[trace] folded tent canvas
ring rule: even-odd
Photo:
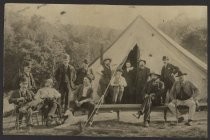
[[[103,57],[109,57],[113,60],[111,65],[114,70],[125,62],[128,56],[129,52],[135,48],[136,44],[139,48],[134,50],[139,50],[140,58],[147,61],[147,66],[152,70],[158,71],[160,73],[161,69],[163,65],[162,58],[164,55],[169,57],[171,63],[177,66],[184,72],[188,73],[186,79],[191,81],[199,88],[200,92],[200,99],[207,98],[207,65],[201,61],[166,35],[158,29],[154,27],[147,21],[141,16],[138,16],[121,34],[118,38],[108,49],[103,52]],[[100,98],[97,93],[99,84],[99,80],[101,76],[97,71],[101,66],[100,62],[100,58],[98,58],[90,65],[95,72],[95,80],[93,81],[94,93],[94,100],[97,102]]]

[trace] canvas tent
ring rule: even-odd
[[[104,52],[103,56],[112,58],[112,66],[114,70],[119,65],[123,63],[127,57],[130,51],[134,49],[137,45],[139,49],[136,49],[140,55],[140,59],[145,59],[147,62],[147,66],[152,70],[158,71],[160,72],[163,65],[162,60],[162,56],[165,55],[169,57],[171,63],[179,67],[183,72],[187,72],[189,74],[186,78],[196,84],[200,91],[200,98],[207,98],[207,65],[194,56],[158,29],[154,27],[147,21],[141,16],[138,16],[121,34],[117,40],[106,50]],[[99,80],[101,75],[96,71],[101,67],[100,62],[100,58],[98,58],[90,65],[95,72],[95,80],[93,81],[94,93],[94,97],[96,101],[99,99],[97,92]]]

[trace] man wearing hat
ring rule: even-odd
[[[116,73],[112,79],[110,83],[113,88],[112,99],[112,103],[121,103],[122,98],[124,90],[124,89],[127,85],[127,84],[124,77],[122,75],[123,70],[121,69],[117,69]]]
[[[165,82],[164,83],[165,87],[164,93],[162,99],[163,97],[163,103],[168,103],[168,100],[170,100],[166,97],[168,97],[167,92],[169,93],[173,85],[173,84],[175,81],[174,75],[178,73],[179,72],[179,68],[178,67],[173,65],[169,63],[169,58],[167,56],[163,56],[162,60],[164,64],[161,71],[161,81]]]
[[[109,85],[112,75],[111,64],[111,58],[107,58],[103,59],[103,61],[101,65],[102,65],[101,69],[97,72],[102,75],[101,76],[101,77],[99,81],[100,89],[100,93],[98,94],[102,95],[105,94],[104,99],[105,99],[105,103],[110,103],[112,102],[111,89],[111,88],[107,86]],[[107,91],[106,92],[106,93],[103,92]]]
[[[74,100],[76,101],[70,101],[70,109],[64,114],[69,114],[68,111],[72,111],[73,115],[74,113],[74,112],[82,108],[86,109],[87,111],[88,109],[88,118],[89,122],[88,122],[91,126],[92,121],[93,111],[95,107],[93,100],[93,90],[91,84],[91,78],[87,76],[85,76],[83,80],[83,84],[78,87],[75,92],[76,99]]]
[[[23,77],[24,78],[21,78],[19,82],[20,82],[20,88],[17,90],[13,91],[12,95],[10,96],[9,101],[10,105],[12,103],[16,105],[15,111],[16,109],[16,111],[19,115],[18,122],[19,120],[18,124],[22,125],[22,120],[25,115],[26,117],[26,123],[29,129],[30,130],[32,126],[32,121],[31,117],[32,113],[32,108],[26,108],[27,103],[32,102],[30,101],[34,100],[34,93],[32,91],[28,90],[28,83],[27,79]]]
[[[137,73],[136,88],[136,103],[138,103],[138,104],[143,102],[143,97],[144,99],[143,92],[142,94],[143,89],[145,86],[148,80],[150,72],[150,69],[149,68],[144,65],[146,65],[146,61],[144,60],[139,60],[139,68],[137,69]]]
[[[185,73],[179,72],[177,76],[175,77],[178,77],[178,81],[175,82],[172,88],[170,94],[170,98],[171,96],[172,100],[168,105],[169,108],[173,114],[177,116],[178,120],[178,123],[182,122],[184,119],[185,118],[181,116],[179,111],[176,108],[177,106],[182,105],[188,106],[189,108],[188,123],[187,121],[186,125],[192,125],[193,116],[195,112],[196,108],[196,106],[198,103],[198,99],[199,91],[197,87],[191,82],[187,80],[185,80],[185,75],[188,75]]]
[[[144,95],[144,98],[143,103],[138,113],[133,115],[136,116],[134,117],[140,118],[140,116],[144,114],[144,123],[145,127],[149,127],[150,119],[151,107],[153,106],[157,106],[161,104],[161,95],[163,92],[164,88],[164,84],[161,80],[160,82],[160,75],[154,72],[151,72],[150,75],[150,80],[147,82],[143,91]]]
[[[76,79],[76,73],[75,68],[71,65],[69,64],[70,58],[71,57],[67,54],[64,54],[62,63],[57,69],[55,73],[55,78],[57,82],[59,92],[61,93],[61,105],[64,109],[64,111],[68,109],[69,107],[69,103],[71,100],[75,100],[73,98],[73,90],[75,90],[75,86],[74,83]]]
[[[13,81],[13,89],[17,89],[19,88],[20,80],[20,79],[24,79],[22,78],[26,79],[26,80],[28,83],[28,90],[30,90],[34,92],[36,92],[37,87],[36,86],[35,81],[31,72],[31,65],[32,65],[30,61],[24,61],[22,65],[21,73],[20,71],[15,77]]]

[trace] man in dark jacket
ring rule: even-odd
[[[91,67],[90,69],[87,59],[85,59],[81,67],[82,68],[77,69],[77,78],[75,82],[76,86],[77,85],[83,84],[83,80],[85,76],[87,76],[91,78],[93,81],[95,77],[93,71]]]
[[[25,79],[27,80],[28,84],[28,90],[30,90],[34,92],[36,92],[37,87],[36,86],[33,76],[31,72],[31,62],[29,61],[24,61],[23,64],[21,72],[16,75],[13,81],[13,89],[17,89],[19,88],[20,80],[24,78]]]
[[[169,100],[168,97],[167,93],[169,93],[173,85],[173,84],[175,81],[174,75],[178,73],[179,72],[179,68],[178,67],[173,65],[169,63],[169,58],[167,56],[163,56],[163,58],[162,59],[164,64],[161,71],[161,81],[163,81],[165,86],[165,89],[163,95],[163,103],[168,103]]]
[[[179,111],[175,108],[180,105],[185,105],[189,107],[189,109],[188,122],[185,124],[191,126],[192,124],[193,115],[194,115],[196,108],[197,103],[198,105],[198,99],[199,91],[197,87],[191,82],[184,79],[185,78],[184,76],[188,74],[180,72],[179,72],[177,76],[179,78],[178,81],[175,82],[172,88],[170,94],[170,98],[171,96],[172,100],[168,105],[169,108],[174,115],[177,115],[178,121],[179,123],[183,121],[184,119],[185,118],[181,116]]]
[[[150,119],[151,107],[153,106],[157,106],[161,104],[161,94],[163,93],[164,89],[164,84],[161,80],[160,82],[160,75],[156,73],[152,72],[150,75],[151,79],[147,82],[143,91],[144,95],[144,100],[142,105],[138,113],[137,114],[133,114],[138,118],[140,118],[140,116],[144,114],[144,123],[145,127],[149,127]]]
[[[109,84],[112,76],[112,71],[110,66],[111,62],[111,59],[109,58],[105,58],[102,63],[102,67],[101,68],[98,72],[99,72],[100,75],[101,73],[101,77],[99,81],[100,89],[101,89],[100,92],[101,90],[100,94],[102,95],[105,94],[104,99],[106,104],[107,103],[112,103],[111,87],[110,86],[108,87]],[[105,92],[106,90],[106,94]]]
[[[148,80],[150,72],[150,69],[145,66],[146,65],[146,61],[144,60],[140,60],[139,63],[139,69],[137,70],[137,74],[136,89],[136,103],[138,103],[138,104],[143,102],[143,99],[144,97],[142,92],[144,87]]]
[[[135,96],[134,91],[135,93],[134,86],[136,77],[135,76],[136,71],[134,67],[131,66],[131,62],[129,61],[127,61],[126,64],[126,66],[123,72],[123,75],[122,75],[125,79],[127,84],[127,88],[126,86],[124,92],[122,99],[122,102],[128,104],[136,103],[135,102]]]
[[[73,90],[75,90],[75,86],[74,83],[76,79],[76,74],[75,70],[73,66],[69,64],[70,58],[68,54],[65,54],[63,60],[63,64],[59,66],[55,73],[55,78],[57,82],[59,92],[61,93],[61,105],[65,112],[69,107],[69,102],[73,100],[74,100],[73,94]]]
[[[19,116],[18,120],[20,125],[22,122],[23,115],[24,116],[26,116],[26,121],[27,125],[29,128],[30,131],[32,124],[31,114],[32,116],[32,108],[30,107],[26,107],[27,104],[33,100],[34,100],[34,93],[26,88],[28,88],[28,83],[27,79],[23,78],[21,79],[20,80],[20,89],[13,91],[12,95],[10,96],[9,101],[10,104],[13,103],[16,105],[16,111],[19,115]]]

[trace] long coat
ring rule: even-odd
[[[63,64],[59,66],[55,73],[55,78],[57,82],[58,89],[61,90],[62,90],[63,87],[64,89],[63,85],[67,84],[67,87],[70,89],[68,90],[73,90],[75,89],[75,85],[74,83],[76,79],[76,73],[75,69],[72,65],[68,65],[67,71],[66,69],[65,71],[65,67]],[[67,75],[67,80],[66,78]]]
[[[175,81],[175,78],[171,75],[172,73],[175,74],[179,72],[180,71],[178,67],[173,65],[169,63],[167,65],[162,67],[161,74],[161,82],[162,80],[167,88],[168,86],[170,89]]]
[[[146,83],[147,83],[148,78],[150,74],[150,69],[146,67],[143,69],[139,68],[137,72],[136,88],[136,98],[137,102],[136,100],[137,103],[142,102],[143,98],[143,92],[142,94],[143,88],[144,88]]]
[[[127,84],[127,88],[126,86],[125,88],[122,100],[124,103],[133,103],[135,98],[135,89],[134,91],[136,76],[135,78],[136,69],[135,69],[128,71],[125,69],[123,72],[122,76],[125,78]]]

